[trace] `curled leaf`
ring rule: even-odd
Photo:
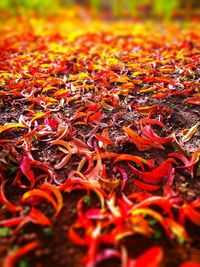
[[[198,128],[200,124],[200,122],[197,122],[197,123],[185,132],[184,130],[184,135],[182,139],[182,140],[184,143],[189,141],[197,131]]]
[[[20,123],[9,123],[11,124],[6,124],[2,126],[0,126],[0,133],[2,133],[2,132],[7,130],[11,128],[19,127],[23,128],[27,128],[28,127]]]
[[[34,250],[40,246],[40,243],[37,241],[33,241],[29,243],[20,248],[15,252],[10,252],[6,258],[5,259],[4,263],[4,267],[14,267],[19,259],[23,257],[25,255]]]

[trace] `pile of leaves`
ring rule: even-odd
[[[200,214],[200,144],[199,117],[200,94],[199,90],[200,80],[200,30],[198,24],[189,23],[186,29],[177,23],[157,26],[150,22],[143,23],[123,22],[82,21],[69,15],[65,18],[41,18],[33,16],[27,21],[23,18],[8,19],[1,30],[0,55],[0,189],[0,237],[0,250],[1,262],[5,267],[24,266],[121,266],[125,267],[172,266],[190,267],[199,266]]]

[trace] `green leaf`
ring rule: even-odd
[[[186,242],[185,241],[182,237],[178,237],[178,242],[181,246],[182,245]]]
[[[162,232],[160,231],[156,231],[154,235],[155,240],[156,239],[160,239],[162,236]]]
[[[12,252],[16,252],[19,248],[19,246],[18,245],[14,245],[12,249]]]
[[[188,184],[188,182],[184,182],[186,183],[182,183],[181,186],[182,188],[186,188]]]
[[[91,200],[90,196],[86,195],[84,197],[84,203],[88,205],[90,205],[91,204]]]
[[[21,259],[19,262],[19,267],[29,267],[30,266],[28,260],[26,259]]]
[[[15,173],[18,168],[17,166],[11,165],[10,168],[11,173]]]
[[[200,161],[199,161],[198,165],[197,169],[198,168],[199,171],[200,169]]]
[[[37,134],[39,133],[35,133],[34,135],[34,139],[37,140],[38,140],[39,135]]]
[[[148,220],[150,226],[153,226],[157,224],[157,221],[154,219],[152,218]]]
[[[10,228],[6,227],[0,227],[0,237],[4,237],[8,236],[8,235],[10,232]]]
[[[43,232],[44,232],[46,236],[50,236],[53,235],[53,229],[49,227],[45,227],[43,230]]]

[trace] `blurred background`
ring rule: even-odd
[[[76,8],[76,9],[80,8],[85,9],[93,16],[97,16],[101,15],[107,17],[113,18],[128,17],[149,18],[153,17],[164,18],[200,18],[200,0],[109,0],[42,0],[0,0],[0,10],[6,13],[12,13],[21,14],[24,12],[35,12],[43,14],[54,14],[63,11]]]

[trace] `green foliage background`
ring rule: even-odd
[[[0,9],[15,13],[20,11],[18,10],[33,11],[44,13],[50,13],[60,9],[68,8],[78,3],[84,6],[91,8],[92,11],[97,14],[98,12],[102,10],[102,7],[106,8],[111,11],[114,16],[120,16],[124,13],[130,14],[134,16],[140,14],[140,7],[144,6],[148,7],[148,4],[151,8],[151,12],[154,14],[159,15],[163,17],[170,17],[173,11],[179,8],[182,2],[187,1],[185,2],[190,2],[190,0],[81,0],[37,0],[0,0]]]

